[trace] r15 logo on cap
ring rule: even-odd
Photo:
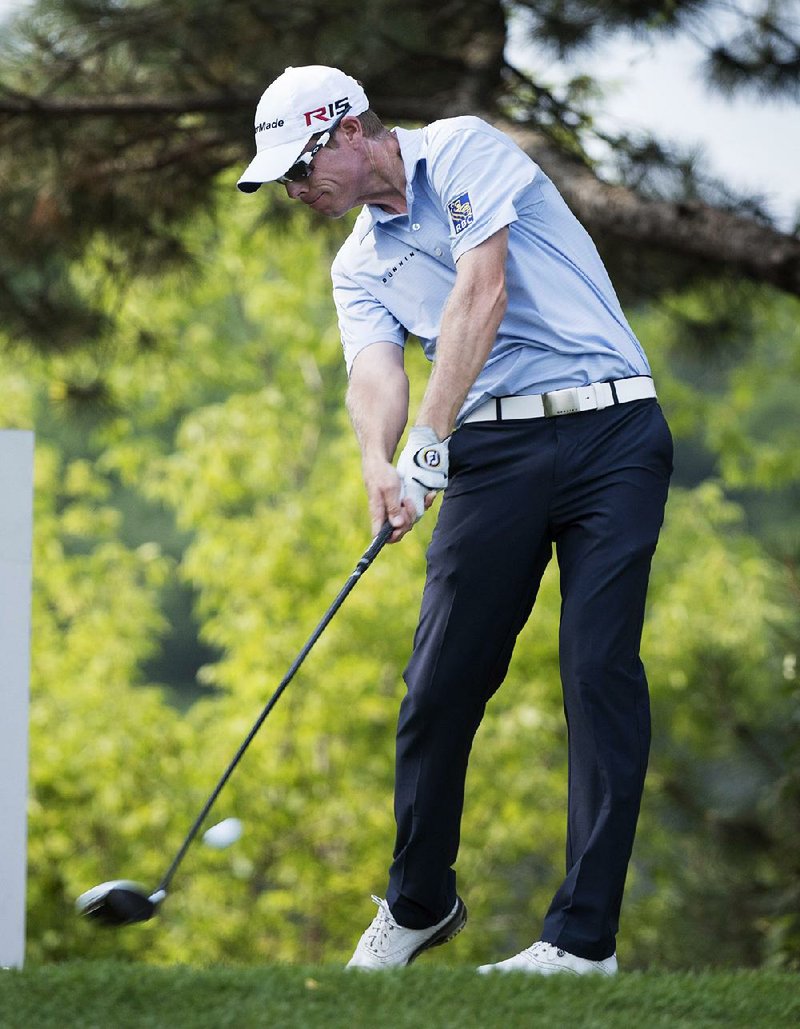
[[[304,113],[305,122],[306,126],[310,127],[314,121],[328,122],[346,110],[348,106],[348,98],[344,97],[336,101],[325,106],[320,107]]]

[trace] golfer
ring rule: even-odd
[[[386,895],[348,965],[375,970],[407,965],[422,952],[457,935],[467,919],[454,874],[469,753],[488,701],[504,680],[517,636],[529,617],[543,573],[555,548],[561,581],[560,665],[569,742],[569,780],[566,872],[531,947],[479,970],[615,974],[618,922],[647,764],[650,735],[648,689],[639,651],[650,565],[664,515],[673,449],[644,351],[628,324],[594,245],[544,172],[507,137],[477,117],[446,117],[418,130],[386,129],[371,110],[361,84],[335,68],[312,66],[288,69],[265,90],[255,114],[257,154],[237,184],[247,193],[272,180],[283,183],[289,196],[331,219],[362,208],[332,267],[333,288],[348,375],[347,404],[360,446],[373,533],[389,519],[394,543],[409,532],[439,490],[444,496],[428,553],[427,576],[397,729],[395,797],[396,839]],[[393,458],[410,416],[404,351],[409,335],[417,336],[433,368],[396,466]]]

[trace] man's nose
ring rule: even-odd
[[[288,195],[292,199],[299,199],[308,189],[308,183],[307,179],[303,179],[296,181],[291,181],[284,184]]]

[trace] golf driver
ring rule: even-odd
[[[214,803],[255,736],[308,654],[361,576],[372,563],[388,540],[394,530],[387,520],[358,562],[355,568],[301,650],[253,725],[192,825],[176,855],[157,888],[150,893],[140,884],[127,880],[113,880],[94,887],[77,898],[76,905],[78,912],[107,926],[122,926],[151,919],[167,895],[173,876]]]

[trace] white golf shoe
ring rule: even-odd
[[[396,922],[385,900],[374,896],[372,900],[378,905],[378,913],[362,936],[347,967],[369,970],[378,970],[409,965],[425,950],[448,942],[462,930],[467,921],[467,909],[459,897],[451,912],[436,925],[420,930],[405,928]]]
[[[519,971],[531,974],[548,975],[563,973],[578,975],[598,974],[608,976],[616,975],[618,968],[616,954],[599,961],[582,958],[571,954],[546,942],[538,941],[528,948],[506,960],[496,963],[479,966],[478,972],[483,974],[494,972],[514,972]]]

